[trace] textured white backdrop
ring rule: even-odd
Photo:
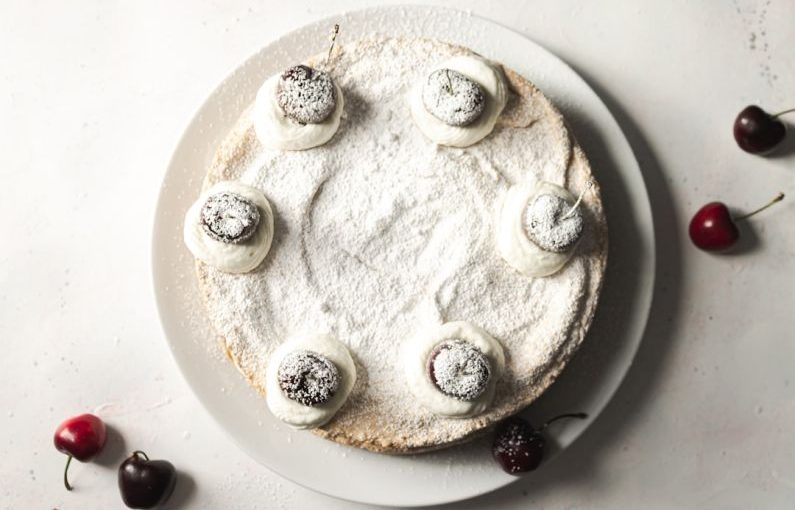
[[[121,452],[133,446],[172,461],[184,472],[172,508],[349,508],[355,506],[296,487],[249,460],[221,433],[183,383],[158,326],[150,285],[149,247],[154,206],[163,172],[183,128],[211,90],[244,59],[268,41],[311,20],[371,4],[343,0],[323,1],[38,2],[5,0],[0,11],[0,266],[0,508],[122,508],[115,484],[115,464]],[[650,326],[634,368],[612,404],[577,443],[534,479],[456,507],[475,508],[785,508],[795,500],[795,337],[792,333],[795,275],[795,140],[777,158],[763,159],[740,152],[731,138],[731,124],[739,108],[755,102],[774,110],[795,106],[795,3],[789,1],[689,2],[491,2],[438,2],[466,8],[522,32],[569,62],[601,95],[629,137],[648,182],[657,224],[658,284]],[[702,203],[718,198],[747,211],[779,191],[789,192],[791,198],[752,222],[754,230],[741,255],[717,257],[695,251],[686,238],[688,216]],[[93,409],[125,437],[112,433],[108,450],[96,464],[72,466],[73,494],[59,485],[64,458],[51,447],[51,434],[61,418]]]

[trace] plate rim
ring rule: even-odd
[[[653,213],[645,178],[629,141],[609,108],[583,77],[557,55],[524,34],[508,26],[467,10],[429,5],[391,5],[361,8],[323,17],[277,35],[236,65],[208,94],[186,124],[174,148],[163,176],[154,211],[153,228],[150,240],[151,283],[161,330],[168,345],[172,357],[184,380],[198,401],[207,413],[233,443],[254,460],[279,476],[305,488],[339,499],[369,504],[411,507],[456,502],[489,493],[511,484],[520,479],[516,477],[502,479],[489,489],[451,497],[429,498],[407,502],[386,501],[382,499],[364,498],[326,491],[285,474],[273,465],[265,463],[237,438],[228,425],[212,410],[213,406],[193,378],[187,373],[175,341],[169,333],[167,314],[166,295],[159,284],[160,276],[166,269],[160,260],[158,239],[164,234],[159,226],[165,204],[170,198],[170,191],[164,184],[178,163],[177,159],[203,114],[217,98],[220,89],[239,72],[276,46],[285,39],[351,15],[362,16],[398,10],[411,10],[417,12],[448,12],[469,17],[476,24],[509,32],[517,36],[544,53],[560,68],[567,71],[593,95],[594,103],[604,110],[604,115],[625,144],[631,159],[631,173],[637,173],[640,180],[642,195],[642,207],[652,226],[650,235],[644,239],[648,243],[646,256],[650,274],[646,278],[645,289],[642,295],[643,302],[636,313],[635,321],[642,322],[632,344],[632,348],[622,374],[597,412],[591,414],[590,419],[565,447],[570,447],[601,414],[623,384],[646,334],[653,298],[656,279],[656,243],[653,226]]]

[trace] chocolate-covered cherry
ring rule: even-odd
[[[492,454],[504,471],[510,474],[516,474],[535,470],[540,465],[544,455],[545,439],[543,435],[544,430],[552,423],[560,419],[569,418],[586,419],[588,414],[582,413],[571,413],[558,416],[549,420],[537,429],[524,419],[514,416],[503,421],[497,428],[492,449]]]
[[[739,147],[748,153],[759,154],[770,151],[784,139],[786,134],[786,125],[777,117],[795,111],[795,109],[786,110],[772,115],[755,105],[750,105],[743,109],[738,115],[734,123],[733,130],[734,137]]]
[[[71,491],[72,487],[68,481],[68,470],[73,457],[82,463],[88,461],[101,451],[106,441],[106,427],[103,421],[93,414],[84,414],[67,419],[57,427],[53,440],[55,448],[68,456],[63,476],[63,481],[66,489]]]
[[[177,478],[176,470],[170,462],[163,460],[150,460],[143,451],[134,451],[120,466],[118,472],[118,483],[123,502],[127,507],[135,509],[151,509],[166,502],[172,493],[176,484]]]
[[[756,210],[734,219],[725,203],[719,202],[712,202],[703,206],[694,214],[689,225],[689,235],[694,245],[705,251],[723,251],[735,245],[741,236],[736,222],[744,220],[764,210],[783,199],[785,195],[780,193],[766,205]]]

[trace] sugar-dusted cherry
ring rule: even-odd
[[[502,422],[497,428],[492,449],[492,454],[504,471],[510,474],[517,474],[535,470],[543,460],[546,440],[543,433],[550,424],[558,420],[566,418],[573,418],[584,419],[588,417],[586,413],[569,413],[552,418],[538,428],[533,427],[530,423],[519,417],[511,417]]]

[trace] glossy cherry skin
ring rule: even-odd
[[[84,414],[68,419],[59,425],[54,435],[54,445],[57,450],[82,462],[88,461],[101,451],[106,441],[106,427],[103,421],[95,415],[89,414]]]
[[[136,451],[120,465],[118,473],[118,483],[123,502],[127,507],[135,509],[151,509],[165,503],[172,493],[176,484],[177,476],[175,468],[170,462],[163,460],[151,460],[142,452]]]
[[[536,429],[526,421],[517,417],[511,417],[502,422],[497,428],[492,450],[492,454],[504,471],[510,474],[517,474],[535,470],[541,464],[544,454],[545,439],[540,431]]]
[[[697,211],[691,220],[689,227],[689,235],[693,243],[699,248],[706,251],[721,251],[732,247],[738,240],[740,236],[738,228],[726,205],[721,202],[712,202],[705,205]]]
[[[766,112],[758,106],[752,105],[742,110],[738,115],[735,121],[733,131],[735,139],[740,148],[749,153],[758,154],[770,151],[784,139],[786,134],[786,127],[782,121]]]

